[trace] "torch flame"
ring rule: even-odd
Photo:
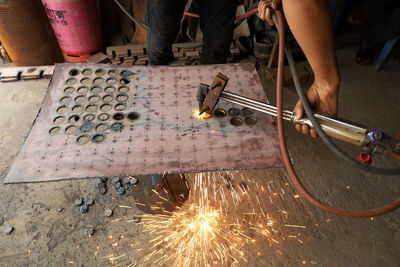
[[[193,116],[196,118],[200,120],[204,120],[210,118],[212,115],[205,112],[204,113],[200,115],[200,113],[199,109],[193,109]]]

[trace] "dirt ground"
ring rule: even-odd
[[[150,242],[158,233],[145,233],[143,223],[132,220],[134,216],[142,216],[143,212],[134,202],[134,196],[117,195],[110,185],[106,195],[99,195],[93,185],[94,179],[27,184],[16,184],[6,185],[2,183],[26,137],[35,118],[46,91],[48,80],[0,83],[0,266],[149,266],[154,262],[143,260],[152,250]],[[271,215],[276,215],[279,232],[273,235],[278,242],[271,245],[267,238],[255,237],[256,243],[243,246],[245,260],[240,260],[235,266],[400,266],[400,210],[376,218],[360,219],[342,218],[316,209],[301,197],[299,199],[283,167],[261,170],[241,171],[233,176],[241,176],[267,188],[269,182],[273,186],[271,191],[259,196]],[[380,206],[394,200],[400,195],[400,176],[381,176],[363,172],[350,166],[328,151],[320,140],[304,137],[296,133],[291,126],[286,125],[286,133],[289,149],[295,163],[296,170],[309,190],[325,203],[348,209],[366,209]],[[355,49],[338,50],[338,56],[342,79],[339,113],[341,117],[366,125],[369,129],[378,128],[391,135],[400,127],[398,116],[400,112],[400,65],[391,59],[384,65],[383,70],[377,73],[372,66],[359,66],[354,63]],[[73,201],[78,198],[94,198],[94,203],[84,215],[77,211]],[[285,88],[285,106],[290,110],[298,100],[293,88]],[[240,217],[249,207],[244,204],[238,208],[230,207],[229,218]],[[382,167],[396,167],[392,160],[376,157],[374,163]],[[263,79],[268,98],[274,103],[273,84]],[[135,190],[151,191],[151,183],[146,183],[144,176]],[[359,153],[359,148],[341,143],[338,144],[355,156]],[[105,209],[113,209],[113,215],[109,218],[104,216]],[[90,237],[84,232],[90,226],[96,231]],[[15,229],[8,235],[4,232],[9,224]],[[194,173],[186,177],[193,188]],[[269,201],[274,192],[281,194],[275,201]],[[300,225],[302,228],[292,228],[284,225]]]

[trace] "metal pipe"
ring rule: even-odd
[[[366,137],[367,129],[363,127],[337,119],[335,119],[317,114],[315,116],[320,124],[322,128],[328,135],[337,139],[341,140],[357,145],[364,145],[368,140]],[[256,110],[273,116],[277,116],[277,107],[252,99],[242,96],[238,95],[228,92],[221,92],[220,99],[236,104]],[[312,122],[306,117],[302,118],[301,120],[297,120],[293,113],[287,110],[283,110],[283,119],[289,121],[293,124],[306,124],[313,128]]]
[[[245,101],[232,98],[220,95],[220,99],[236,104],[253,109],[264,113],[276,117],[276,111],[272,111],[267,108],[251,103],[245,102]],[[283,117],[286,120],[291,121],[291,117],[287,115]]]
[[[258,110],[273,116],[276,116],[276,107],[273,106],[262,102],[245,97],[231,93],[227,92],[222,92],[220,96],[220,98],[226,101],[231,102],[233,101],[238,102],[237,104],[247,107],[251,108],[253,107],[257,107],[262,110]],[[284,113],[286,116],[291,117],[293,116],[292,112],[285,110]]]
[[[221,94],[221,96],[225,96],[237,99],[240,99],[250,103],[254,103],[255,104],[260,105],[271,110],[272,110],[276,111],[277,109],[275,106],[267,104],[267,103],[262,102],[252,99],[242,96],[228,92],[224,91]],[[284,113],[286,113],[290,115],[292,115],[292,112],[288,111],[289,110],[284,110]]]

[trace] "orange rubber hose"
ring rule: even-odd
[[[400,207],[400,197],[393,202],[385,206],[379,208],[367,210],[349,210],[341,209],[327,205],[321,202],[308,192],[299,179],[293,167],[288,154],[284,134],[283,124],[282,89],[283,86],[282,81],[283,77],[285,37],[283,19],[281,12],[278,10],[275,11],[278,20],[279,34],[279,42],[278,67],[276,88],[277,94],[277,118],[278,134],[282,156],[288,173],[293,184],[303,197],[316,207],[333,214],[341,216],[359,218],[368,218],[378,216],[392,211]]]

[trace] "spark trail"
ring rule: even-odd
[[[285,240],[285,236],[281,234],[281,228],[288,227],[300,229],[304,227],[282,223],[289,216],[285,210],[271,210],[271,203],[266,199],[284,199],[285,191],[282,189],[276,192],[268,192],[263,185],[259,185],[254,179],[245,179],[242,175],[231,172],[221,172],[219,173],[202,173],[196,174],[189,198],[185,204],[172,213],[165,211],[165,214],[151,215],[143,215],[142,220],[144,228],[144,232],[153,237],[150,242],[152,244],[148,254],[144,258],[143,262],[155,266],[212,266],[216,265],[229,266],[248,261],[248,257],[245,253],[253,248],[257,251],[257,244],[262,239],[263,244],[267,243],[271,247],[279,244],[281,240]],[[295,237],[299,240],[295,235],[286,235],[289,239]],[[268,184],[268,188],[272,187]]]

